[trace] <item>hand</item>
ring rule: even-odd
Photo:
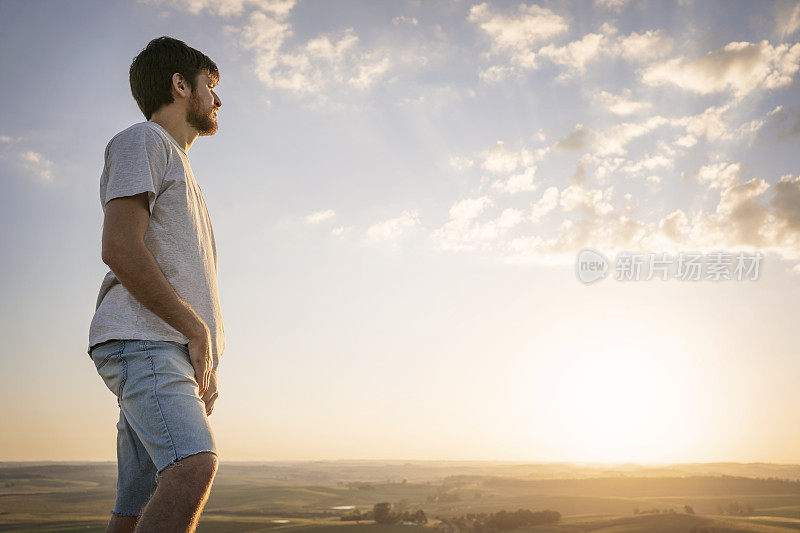
[[[188,344],[190,360],[195,372],[195,378],[199,387],[199,395],[201,399],[208,389],[212,370],[211,341],[210,332],[207,327],[203,324],[203,329],[201,334],[189,338]]]
[[[205,403],[207,416],[209,416],[213,413],[214,404],[219,395],[219,392],[217,386],[217,370],[212,370],[210,374],[210,379],[209,386],[202,398],[203,402]]]

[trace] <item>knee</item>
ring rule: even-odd
[[[208,452],[200,452],[177,461],[168,467],[165,471],[187,483],[209,484],[214,478],[218,468],[218,458],[214,453]]]
[[[198,481],[205,482],[209,482],[213,480],[218,468],[218,460],[215,454],[208,452],[203,452],[190,456],[181,461],[186,461],[194,473],[193,477]]]

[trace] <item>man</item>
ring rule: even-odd
[[[110,267],[101,285],[89,333],[89,353],[107,387],[116,395],[120,411],[117,436],[118,478],[116,500],[107,531],[194,531],[208,496],[218,465],[215,441],[208,420],[218,396],[216,371],[226,341],[217,288],[217,258],[213,231],[201,190],[196,182],[188,160],[188,150],[199,135],[213,135],[217,129],[217,111],[222,103],[214,91],[219,79],[218,67],[204,54],[173,38],[162,37],[152,40],[130,65],[131,92],[147,121],[135,124],[115,135],[107,145],[99,192],[105,217],[102,235],[102,261]]]

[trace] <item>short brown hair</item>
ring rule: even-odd
[[[179,40],[165,36],[151,40],[148,44],[134,59],[130,66],[130,85],[132,94],[145,118],[149,120],[153,113],[161,107],[174,101],[171,93],[172,75],[179,72],[185,79],[191,90],[195,90],[194,83],[197,76],[201,71],[207,71],[217,83],[219,79],[219,72],[217,66],[208,56]]]

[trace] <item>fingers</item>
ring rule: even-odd
[[[201,362],[199,369],[195,368],[195,378],[198,384],[199,389],[198,393],[201,398],[206,391],[207,387],[205,379],[205,369]]]
[[[218,397],[218,393],[214,392],[209,398],[203,397],[203,400],[205,404],[206,412],[207,416],[210,416],[213,411],[214,406],[215,402]]]
[[[202,397],[209,387],[210,381],[210,365],[208,359],[204,359],[194,366],[195,368],[195,378],[198,384],[199,390],[199,396]]]
[[[207,391],[210,385],[211,367],[208,360],[205,360],[204,363],[203,386],[201,393],[201,397],[205,391]]]
[[[197,357],[190,357],[191,362],[195,372],[194,376],[199,388],[198,393],[201,398],[210,386],[212,368],[212,360],[210,355],[206,351],[205,353],[201,352]]]

